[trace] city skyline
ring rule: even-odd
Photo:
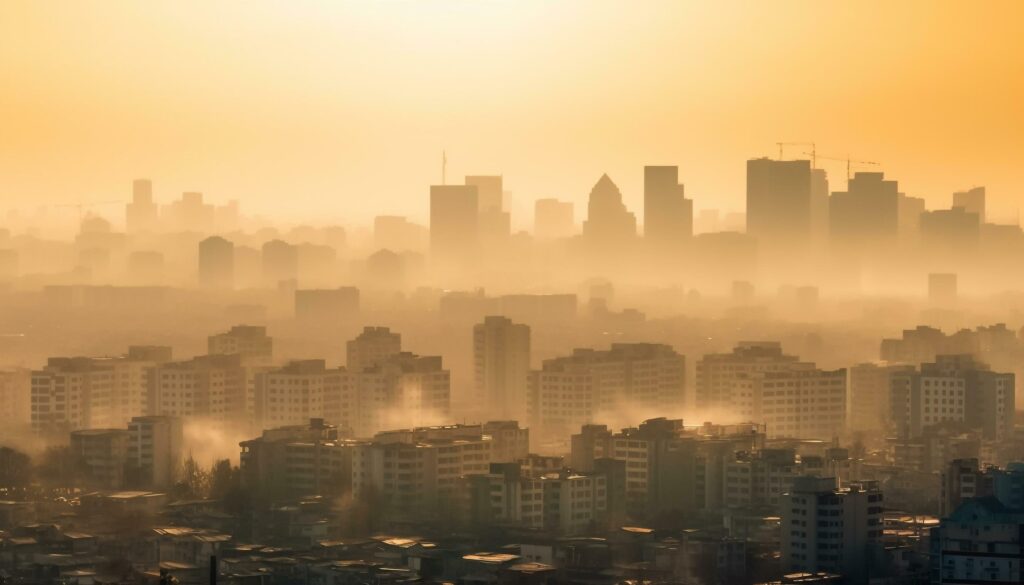
[[[442,150],[448,151],[450,175],[503,174],[513,195],[513,216],[521,217],[535,198],[554,197],[582,204],[591,181],[605,171],[618,182],[631,209],[642,201],[642,165],[678,163],[688,196],[708,207],[737,210],[743,206],[742,160],[777,153],[776,142],[816,141],[821,155],[875,161],[933,207],[949,193],[983,183],[990,188],[992,217],[1005,221],[1016,216],[1024,131],[1014,105],[1024,100],[1022,39],[1012,31],[1023,10],[1016,2],[989,2],[984,10],[951,3],[932,11],[927,2],[859,3],[855,6],[791,3],[779,8],[747,3],[653,3],[643,12],[612,2],[598,8],[578,2],[466,2],[440,0],[421,3],[318,3],[299,10],[268,2],[192,10],[188,4],[149,3],[129,11],[88,3],[68,6],[56,17],[34,2],[8,4],[1,35],[8,74],[1,80],[0,109],[12,123],[0,141],[0,192],[6,208],[118,199],[125,175],[148,176],[171,192],[202,190],[215,202],[236,198],[256,212],[297,221],[319,214],[363,224],[371,219],[362,197],[373,197],[379,212],[427,217],[420,186],[439,182]],[[839,178],[843,164],[822,162],[832,178]],[[433,83],[436,91],[414,91]]]

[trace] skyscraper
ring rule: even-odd
[[[263,244],[261,251],[263,277],[270,283],[277,283],[283,280],[297,279],[298,273],[298,251],[297,247],[282,240],[274,239]]]
[[[480,242],[479,204],[478,187],[470,185],[431,185],[430,200],[430,252],[432,261],[441,271],[463,270],[474,267]]]
[[[198,276],[200,286],[209,288],[230,289],[234,287],[234,243],[218,236],[211,236],[199,242],[198,263]]]
[[[986,187],[977,187],[961,192],[955,192],[953,195],[953,207],[962,207],[966,212],[970,213],[977,214],[980,222],[985,224],[986,220]]]
[[[770,248],[787,244],[797,245],[807,243],[812,233],[812,172],[810,161],[804,160],[783,161],[760,158],[747,161],[747,232],[756,237],[762,245]]]
[[[645,166],[644,171],[644,236],[655,252],[662,253],[677,251],[693,234],[693,201],[685,198],[683,185],[678,182],[678,166]]]
[[[139,232],[152,231],[157,227],[158,213],[158,208],[153,200],[151,180],[145,179],[135,179],[132,186],[132,200],[126,205],[126,227],[128,232]]]
[[[530,329],[527,325],[513,323],[510,319],[499,316],[487,316],[483,322],[474,326],[474,368],[476,393],[482,410],[490,418],[508,419],[524,421],[527,413],[527,384],[530,367]]]
[[[511,234],[510,214],[504,210],[503,176],[466,176],[465,185],[476,187],[478,196],[479,230],[480,242],[491,252],[504,246]]]
[[[583,236],[590,251],[604,258],[611,256],[621,256],[632,247],[636,238],[636,219],[634,214],[627,209],[622,200],[622,195],[619,189],[607,174],[603,174],[591,191],[588,204],[588,216],[583,225]]]
[[[570,237],[573,233],[575,228],[573,203],[560,201],[552,198],[537,199],[535,204],[534,235],[538,238],[549,239]]]
[[[833,192],[829,201],[830,235],[834,242],[860,249],[866,246],[877,249],[884,247],[894,242],[899,232],[899,205],[900,195],[897,181],[885,179],[883,172],[857,172],[849,182],[846,192]]]

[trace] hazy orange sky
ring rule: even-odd
[[[985,183],[995,217],[1012,219],[1024,194],[1024,2],[882,2],[507,0],[161,2],[4,0],[0,10],[0,208],[126,198],[131,178],[150,177],[163,202],[186,190],[202,190],[213,202],[239,197],[245,210],[296,218],[361,222],[379,213],[403,213],[425,220],[430,183],[439,181],[441,150],[448,150],[449,175],[504,174],[517,226],[532,223],[531,202],[542,195],[574,200],[580,218],[589,188],[604,171],[621,185],[630,208],[640,213],[642,164],[677,164],[697,208],[743,209],[744,159],[776,153],[776,141],[817,141],[819,153],[877,160],[908,194],[926,197],[931,207],[948,206],[952,190]],[[844,187],[844,165],[825,162],[835,189]],[[120,219],[120,208],[102,210]]]

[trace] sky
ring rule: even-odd
[[[986,184],[992,217],[1013,222],[1024,195],[1024,2],[870,1],[859,2],[622,0],[519,0],[95,1],[5,0],[0,6],[0,210],[126,200],[132,178],[149,177],[160,202],[194,189],[215,203],[239,198],[243,210],[290,221],[362,223],[383,212],[427,219],[429,185],[440,181],[442,150],[447,153],[449,182],[468,174],[503,174],[515,226],[530,227],[533,200],[547,196],[574,201],[581,220],[590,186],[606,171],[623,189],[626,204],[642,218],[642,167],[646,164],[675,164],[697,209],[743,210],[745,159],[778,154],[777,142],[816,142],[818,155],[873,161],[909,195],[925,197],[930,208],[949,207],[952,191]],[[819,158],[835,190],[845,187],[845,163]],[[120,205],[102,203],[94,211],[120,219]],[[808,148],[794,145],[783,156],[797,157]]]

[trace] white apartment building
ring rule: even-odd
[[[113,371],[108,365],[103,365],[90,358],[50,358],[45,368],[31,372],[31,421],[33,430],[37,432],[62,434],[70,430],[110,427],[112,423],[112,407]]]
[[[132,487],[136,489],[167,489],[173,485],[183,453],[182,421],[174,417],[164,416],[139,416],[132,418],[128,425],[127,461],[134,475],[131,479],[136,483]]]
[[[204,419],[223,426],[245,426],[248,422],[248,388],[246,368],[242,366],[240,355],[199,356],[187,361],[171,362],[158,366],[153,373],[154,393],[153,414]]]
[[[860,584],[867,583],[873,564],[881,560],[883,521],[882,523],[883,496],[875,482],[854,483],[839,488],[835,478],[800,477],[795,479],[793,486],[782,502],[782,562],[784,571],[805,573],[828,572],[842,575],[845,583]]]
[[[731,353],[713,354],[704,355],[697,363],[696,376],[696,406],[703,411],[734,418],[737,423],[751,420],[754,415],[755,399],[747,385],[735,384],[739,378],[748,378],[756,374],[793,370],[814,369],[814,363],[800,362],[796,356],[786,355],[778,342],[758,341],[745,341],[738,344]]]
[[[960,422],[980,430],[986,439],[1000,439],[1012,435],[1015,407],[1014,374],[992,372],[987,365],[978,362],[968,355],[938,356],[935,363],[921,364],[919,371],[901,372],[893,375],[890,399],[890,414],[894,428],[898,433],[912,437],[920,436],[926,427],[948,421]]]
[[[357,424],[358,412],[356,379],[343,368],[327,369],[324,360],[303,360],[291,362],[281,368],[258,372],[255,376],[255,417],[258,427],[262,429],[303,424],[314,418],[321,418],[329,423],[345,429],[353,429]]]
[[[531,372],[529,409],[531,422],[550,434],[567,434],[606,415],[612,416],[626,409],[648,413],[654,416],[682,410],[685,399],[685,358],[666,345],[658,344],[637,343],[633,344],[613,344],[609,350],[576,349],[571,356],[546,360],[540,370]]]

